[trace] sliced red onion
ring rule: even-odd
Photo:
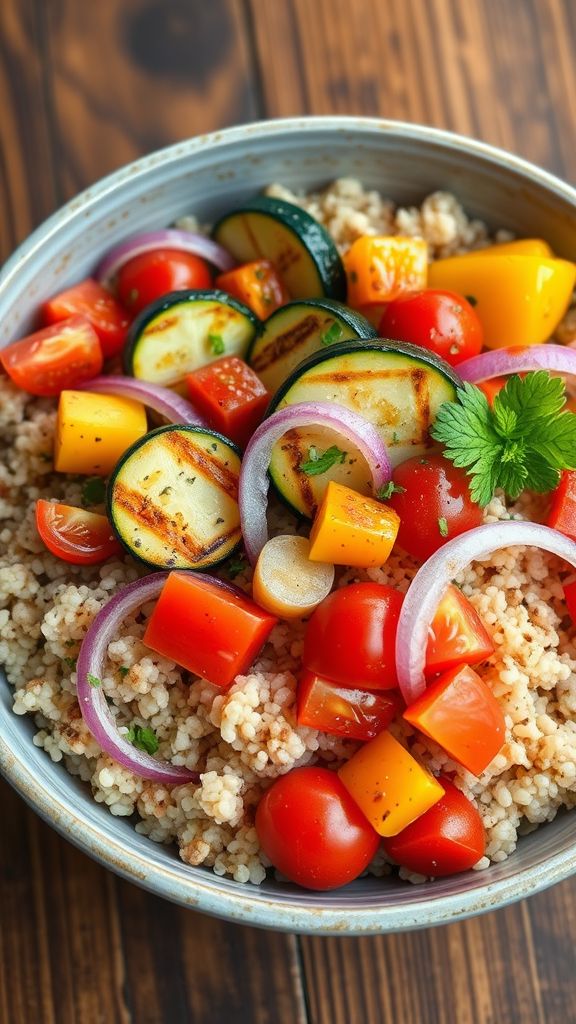
[[[396,643],[396,664],[400,688],[407,705],[412,703],[426,690],[424,668],[429,629],[438,605],[451,581],[472,562],[489,558],[494,552],[507,547],[520,545],[536,547],[556,555],[576,568],[576,543],[556,530],[535,523],[520,521],[505,521],[485,525],[464,533],[445,544],[424,563],[415,576],[405,597],[399,619]]]
[[[199,256],[216,267],[219,271],[224,272],[234,268],[236,262],[226,249],[211,239],[201,235],[177,229],[166,229],[133,236],[113,249],[103,258],[96,271],[96,279],[105,287],[109,287],[118,272],[124,264],[138,255],[164,248],[176,249]]]
[[[459,363],[457,369],[463,380],[474,383],[497,377],[543,369],[563,374],[576,375],[576,350],[552,343],[528,347],[509,347],[485,352]]]
[[[120,590],[98,613],[89,628],[80,649],[77,662],[77,696],[84,721],[100,747],[116,761],[140,777],[170,784],[180,784],[199,781],[199,773],[186,768],[159,761],[135,747],[119,734],[117,723],[111,713],[102,686],[90,684],[90,679],[99,681],[103,678],[108,646],[117,634],[121,622],[143,604],[158,597],[168,577],[169,572],[160,572],[139,579]],[[235,586],[203,573],[201,579],[244,597],[244,593]]]
[[[80,390],[85,390],[98,393],[115,395],[139,401],[155,411],[172,423],[176,424],[195,425],[205,427],[206,423],[191,403],[178,394],[167,388],[134,378],[117,375],[96,377],[76,387]]]
[[[287,431],[300,427],[323,427],[331,429],[339,433],[359,450],[366,460],[372,476],[374,492],[378,491],[391,477],[392,469],[386,446],[375,426],[356,413],[342,406],[326,402],[305,402],[289,406],[274,413],[259,426],[247,446],[242,463],[239,485],[239,505],[242,531],[247,555],[251,563],[255,563],[268,538],[266,515],[268,485],[268,473],[273,447]]]

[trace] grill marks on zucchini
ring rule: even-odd
[[[108,495],[109,517],[117,536],[131,554],[152,567],[165,568],[205,568],[216,564],[230,555],[241,540],[239,512],[237,504],[240,454],[234,445],[219,434],[202,428],[170,425],[153,431],[127,451],[111,478]]]

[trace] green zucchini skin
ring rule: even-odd
[[[428,430],[441,404],[455,398],[457,389],[464,386],[454,369],[426,349],[406,343],[384,339],[366,339],[331,345],[326,351],[315,353],[301,363],[273,398],[266,415],[298,402],[325,401],[344,406],[360,414],[375,425],[388,446],[393,466],[412,456],[423,454],[432,446]],[[329,480],[333,480],[365,494],[371,494],[370,474],[360,453],[335,431],[312,427],[289,431],[274,448],[268,472],[280,497],[297,514],[313,518]],[[313,445],[320,453],[333,446],[348,453],[345,461],[316,476],[306,476],[299,468]]]
[[[213,238],[225,247],[241,264],[263,257],[272,261],[294,300],[324,296],[343,300],[346,295],[346,278],[343,264],[335,244],[326,229],[309,214],[296,205],[280,199],[260,195],[254,197],[238,208],[224,215],[213,227]]]
[[[247,306],[220,290],[183,290],[170,293],[147,306],[135,319],[129,330],[123,354],[123,368],[127,375],[171,387],[183,380],[186,374],[224,355],[236,355],[244,358],[255,337],[261,329],[261,322]],[[220,338],[224,346],[224,351],[215,346],[215,339]]]
[[[241,452],[228,438],[207,428],[169,424],[155,429],[133,444],[123,455],[110,478],[107,491],[107,512],[114,532],[124,547],[134,558],[153,569],[204,569],[215,566],[229,557],[241,543],[240,519],[237,499]]]
[[[264,323],[261,331],[254,340],[248,353],[247,360],[272,395],[284,384],[293,371],[305,358],[318,351],[324,352],[338,342],[346,340],[377,338],[377,332],[371,323],[363,316],[335,300],[322,298],[296,301],[287,304],[274,312]],[[337,335],[333,342],[325,341],[329,331]]]

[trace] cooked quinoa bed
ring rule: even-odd
[[[358,745],[295,724],[296,675],[300,667],[304,622],[279,623],[248,676],[239,676],[226,694],[203,680],[195,680],[141,644],[148,607],[124,622],[121,635],[108,648],[108,665],[102,684],[121,730],[132,723],[153,728],[160,742],[158,757],[201,771],[200,785],[165,786],[138,778],[103,754],[85,726],[76,699],[75,661],[82,638],[94,616],[117,589],[143,572],[129,557],[94,567],[72,566],[50,555],[39,540],[33,519],[36,498],[58,498],[79,506],[83,481],[52,473],[55,402],[31,398],[0,377],[0,445],[4,454],[0,470],[0,661],[14,690],[14,713],[32,715],[37,728],[34,743],[89,785],[96,801],[107,805],[114,816],[134,816],[136,830],[157,842],[176,843],[182,860],[191,865],[206,865],[241,882],[262,883],[269,865],[258,845],[254,822],[256,804],[273,779],[294,767],[317,761],[336,768]],[[433,772],[453,772],[456,783],[477,806],[487,831],[487,850],[477,869],[505,859],[516,847],[518,835],[555,816],[558,809],[576,804],[576,646],[564,608],[562,582],[569,569],[557,559],[538,550],[519,547],[498,552],[490,561],[472,564],[456,581],[474,604],[493,638],[496,653],[478,670],[501,703],[506,717],[506,744],[479,780],[451,761],[439,747],[414,733],[404,722],[391,727]],[[401,209],[350,179],[341,179],[321,194],[298,198],[277,184],[268,193],[302,205],[327,227],[341,250],[362,234],[400,233],[425,237],[433,258],[489,244],[486,226],[468,219],[455,198],[439,191],[426,199],[420,209]],[[405,592],[418,566],[398,551],[382,569],[341,571],[337,584],[366,579],[387,583]],[[485,511],[486,522],[513,517],[541,519],[542,503],[525,499],[510,509],[497,496]],[[295,532],[295,519],[279,507],[271,507],[271,532]],[[576,324],[572,310],[557,331],[558,341],[576,340]],[[381,854],[371,867],[375,875],[390,871]],[[247,569],[235,582],[249,588],[250,574]]]

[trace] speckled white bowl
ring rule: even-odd
[[[400,202],[418,204],[427,193],[441,187],[457,194],[469,212],[496,226],[547,239],[560,256],[576,259],[576,190],[534,166],[485,144],[425,127],[369,119],[336,117],[266,122],[226,130],[178,144],[132,164],[93,186],[50,218],[16,252],[0,274],[0,346],[24,333],[40,300],[89,273],[103,252],[133,232],[166,226],[185,212],[194,212],[207,222],[273,180],[298,188],[321,186],[336,176],[350,175]],[[218,916],[255,925],[304,932],[351,934],[397,931],[434,925],[497,908],[558,882],[576,871],[575,818],[567,813],[521,841],[517,852],[502,865],[415,887],[392,880],[362,879],[340,891],[320,894],[269,881],[259,888],[241,885],[201,868],[190,868],[180,861],[175,849],[157,845],[137,834],[127,820],[114,818],[91,798],[89,790],[32,744],[33,722],[12,715],[10,690],[2,678],[0,682],[0,768],[7,779],[46,821],[100,862],[125,877],[168,899]]]

